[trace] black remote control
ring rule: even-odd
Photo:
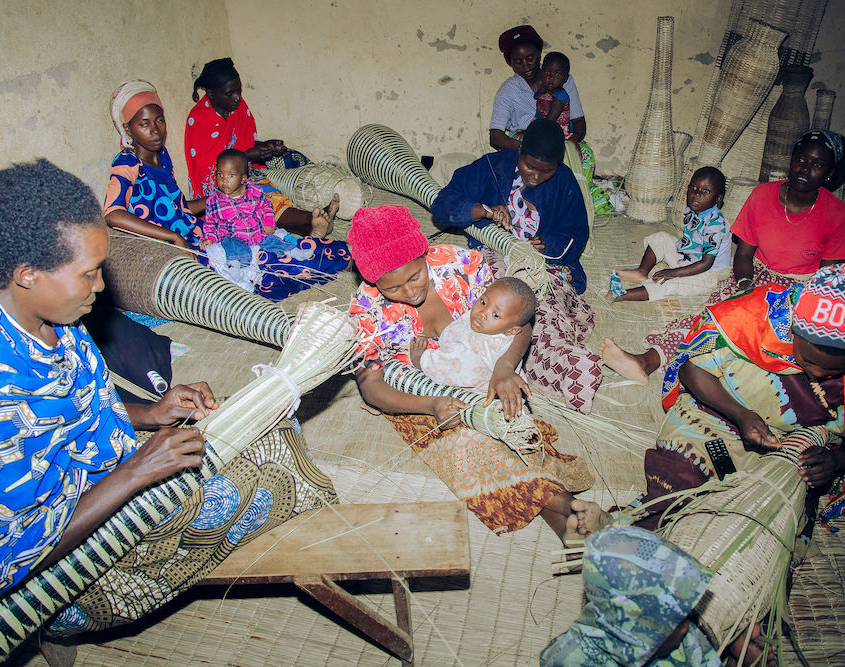
[[[728,474],[735,473],[736,469],[723,439],[717,438],[704,443],[707,451],[719,480],[722,480]]]

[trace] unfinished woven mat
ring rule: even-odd
[[[697,607],[699,618],[698,624],[720,652],[741,632],[772,610],[772,635],[778,638],[780,618],[786,607],[786,580],[794,546],[803,518],[806,485],[801,478],[796,464],[799,453],[812,445],[825,446],[829,435],[824,427],[811,427],[796,431],[782,438],[782,449],[763,456],[747,470],[728,475],[723,481],[714,480],[691,491],[691,502],[671,516],[658,531],[715,572],[707,593]]]

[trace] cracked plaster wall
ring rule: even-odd
[[[598,173],[625,172],[649,94],[657,16],[675,16],[673,107],[675,129],[693,133],[725,28],[731,1],[646,0],[636,3],[614,0],[597,3],[533,0],[516,3],[499,0],[440,0],[373,3],[360,0],[288,0],[281,26],[265,19],[273,3],[256,0],[227,0],[234,54],[263,135],[276,134],[314,156],[342,155],[349,135],[364,123],[381,122],[399,131],[420,154],[486,150],[492,100],[499,85],[512,73],[496,47],[499,33],[510,26],[531,22],[545,40],[547,50],[560,50],[569,55],[588,123],[588,140],[596,152]],[[845,2],[831,0],[819,37],[812,88],[822,84],[837,91],[833,128],[845,131],[845,61],[834,26],[845,21]],[[811,115],[816,95],[811,88],[807,95]],[[268,58],[268,48],[279,55]]]
[[[0,111],[5,121],[0,129],[0,167],[43,156],[84,179],[101,199],[105,193],[111,161],[118,150],[118,139],[108,111],[111,92],[123,81],[139,78],[151,81],[157,88],[166,108],[168,123],[168,146],[181,184],[187,185],[182,144],[185,119],[191,106],[192,69],[211,58],[231,52],[225,1],[217,0],[194,3],[164,0],[138,2],[95,0],[73,0],[57,5],[0,0],[2,19],[0,23]]]
[[[547,48],[569,54],[588,122],[588,139],[596,152],[599,173],[624,173],[649,94],[656,16],[675,16],[673,107],[675,129],[692,132],[724,31],[730,1],[646,0],[637,3],[609,0],[598,4],[528,0],[518,5],[497,0],[448,0],[372,2],[368,0],[204,0],[196,2],[157,0],[140,3],[72,0],[63,4],[61,13],[40,3],[1,1],[0,107],[6,120],[0,134],[0,166],[42,155],[79,175],[103,196],[109,164],[118,146],[107,110],[109,94],[118,83],[129,78],[149,78],[160,90],[169,119],[169,146],[181,185],[187,186],[181,140],[195,71],[208,59],[232,54],[243,78],[245,96],[256,117],[262,138],[280,137],[315,159],[343,158],[348,136],[364,123],[380,122],[399,130],[419,154],[486,150],[488,125],[494,93],[511,72],[497,49],[498,33],[510,26],[531,22],[545,39]],[[812,114],[816,87],[824,85],[837,91],[832,129],[845,130],[845,61],[835,26],[845,21],[845,2],[830,0],[814,59],[815,76],[806,95]]]

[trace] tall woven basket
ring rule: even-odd
[[[813,117],[811,124],[811,129],[822,129],[826,130],[830,128],[831,117],[836,95],[834,91],[827,89],[818,89],[816,92],[816,98]]]
[[[773,605],[784,605],[786,576],[796,538],[802,525],[806,487],[797,468],[797,458],[801,451],[813,445],[824,446],[828,436],[825,427],[811,427],[796,431],[782,438],[783,448],[763,456],[747,470],[730,475],[722,482],[715,480],[696,489],[694,499],[670,518],[658,531],[715,572],[707,593],[698,606],[699,618],[698,624],[721,651],[740,633],[767,613]]]
[[[676,208],[682,211],[678,195],[685,190],[694,171],[701,166],[719,166],[724,157],[765,99],[777,75],[779,64],[777,48],[786,36],[784,32],[757,20],[749,20],[746,34],[730,49],[721,68],[711,111],[697,157],[687,168],[676,189]]]
[[[671,87],[674,17],[662,16],[657,19],[656,40],[651,89],[646,109],[635,145],[625,182],[625,190],[631,200],[627,207],[627,216],[646,222],[660,222],[666,219],[668,201],[672,195],[675,182],[675,156],[672,129]]]
[[[429,209],[441,188],[421,163],[407,141],[397,132],[386,126],[378,124],[369,124],[358,129],[349,140],[347,148],[347,162],[353,173],[365,182],[379,188],[403,195],[413,199]]]
[[[799,65],[789,65],[781,68],[781,76],[783,84],[781,95],[770,114],[759,179],[762,182],[785,179],[788,171],[793,146],[798,137],[808,129],[810,124],[809,112],[805,98],[805,91],[813,75],[812,68]]]

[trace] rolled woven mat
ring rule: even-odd
[[[104,266],[105,281],[118,307],[156,317],[184,322],[254,341],[281,347],[293,321],[290,314],[263,297],[249,293],[188,257],[176,247],[111,230],[109,255]]]
[[[383,373],[385,382],[390,386],[402,392],[418,396],[450,396],[467,403],[470,407],[460,411],[461,420],[469,427],[502,441],[522,458],[522,454],[538,452],[543,450],[542,438],[527,409],[524,409],[522,415],[508,422],[504,418],[500,401],[496,400],[487,407],[483,407],[486,397],[467,389],[439,384],[420,371],[395,360],[389,360],[384,364]]]
[[[803,514],[807,488],[798,471],[797,458],[802,451],[813,445],[825,446],[829,434],[823,426],[801,429],[781,438],[782,448],[763,456],[747,470],[728,475],[723,481],[713,480],[690,492],[691,502],[672,515],[658,531],[715,572],[707,593],[697,607],[699,618],[698,624],[721,651],[743,631],[772,609],[774,617],[771,631],[776,637],[779,632],[778,615],[786,609],[786,577]]]
[[[351,363],[358,341],[346,314],[323,304],[306,303],[301,306],[290,334],[290,341],[274,365],[263,368],[263,374],[231,397],[217,410],[196,424],[206,437],[206,452],[199,468],[182,471],[136,495],[82,544],[52,566],[32,577],[13,593],[0,600],[0,659],[7,657],[11,651],[59,610],[77,598],[87,587],[96,581],[204,483],[254,441],[267,433],[297,406],[300,394],[309,391],[339,370]],[[159,606],[170,600],[161,599]]]
[[[372,197],[372,188],[363,184],[359,179],[355,178],[345,166],[329,163],[312,163],[299,168],[287,169],[280,157],[267,162],[267,177],[279,191],[293,202],[296,207],[307,210],[328,205],[336,192],[340,198],[340,205],[337,214],[340,218],[349,220],[359,208],[365,205]]]

